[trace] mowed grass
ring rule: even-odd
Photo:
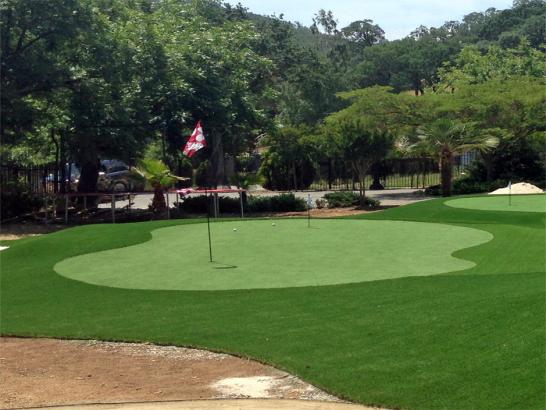
[[[532,213],[480,211],[447,207],[440,199],[368,215],[364,219],[435,222],[470,227],[490,232],[495,238],[490,242],[456,252],[454,256],[472,261],[477,265],[465,271],[425,277],[413,277],[331,286],[257,290],[209,291],[158,291],[119,289],[89,285],[64,278],[54,272],[53,265],[68,257],[141,243],[150,239],[152,230],[180,223],[167,221],[138,224],[88,226],[15,242],[10,249],[2,253],[1,304],[1,334],[10,335],[140,341],[200,347],[229,352],[263,361],[292,372],[333,393],[354,401],[393,408],[428,409],[543,409],[545,393],[545,303],[544,214]],[[332,248],[343,258],[351,257],[332,244]],[[384,251],[396,254],[396,248],[385,247]]]
[[[181,225],[154,230],[151,240],[134,246],[82,255],[64,260],[54,266],[55,271],[66,277],[97,285],[134,289],[179,290],[216,290],[281,288],[341,284],[413,276],[423,276],[467,269],[474,266],[472,262],[451,256],[454,251],[490,241],[493,237],[490,233],[480,230],[450,225],[400,221],[381,221],[326,219],[315,220],[309,225],[305,219],[282,219],[272,223],[268,220],[241,221],[237,220],[214,224],[211,229],[214,243],[213,264],[209,260],[207,226],[203,224]],[[396,254],[384,251],[387,247],[396,248]]]
[[[483,210],[490,211],[532,212],[546,213],[546,194],[536,194],[534,195],[514,195],[510,196],[506,195],[495,195],[491,196],[460,198],[447,201],[445,204],[452,207]]]

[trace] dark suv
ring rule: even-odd
[[[122,161],[118,160],[101,160],[97,187],[98,192],[117,192],[140,191],[144,190],[145,186],[144,178],[135,170],[130,169],[130,167]],[[78,183],[80,178],[81,172],[75,163],[67,163],[65,172],[66,178],[66,182],[72,191],[76,191]],[[54,179],[54,174],[50,174],[47,179],[51,183]]]
[[[101,164],[97,186],[98,192],[117,192],[140,191],[144,190],[144,183],[143,179],[138,177],[139,175],[136,170],[131,170],[130,167],[120,160],[101,160]]]

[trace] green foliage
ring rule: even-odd
[[[328,193],[324,195],[324,198],[327,202],[329,208],[339,208],[352,207],[358,205],[359,201],[359,195],[353,192],[349,191],[342,191],[338,192]]]
[[[212,216],[213,210],[213,202],[211,196],[200,195],[202,196],[189,196],[182,201],[179,208],[184,212],[190,214],[203,214],[210,213]],[[219,196],[218,198],[219,208],[221,213],[234,214],[240,213],[240,202],[239,198],[235,198]]]
[[[35,211],[42,205],[42,199],[34,195],[27,182],[22,179],[18,180],[11,180],[4,183],[0,192],[0,199],[1,219],[4,220]]]
[[[483,193],[488,193],[500,188],[507,187],[508,181],[504,180],[497,180],[489,182],[481,181],[477,181],[471,178],[462,178],[464,179],[459,179],[453,182],[452,195],[463,195]],[[438,196],[443,195],[442,187],[441,185],[436,185],[425,188],[425,195]]]
[[[250,213],[287,212],[298,212],[306,210],[306,203],[304,199],[295,197],[293,194],[282,194],[271,196],[249,196],[244,207],[245,212]],[[181,205],[181,209],[188,213],[201,214],[207,212],[209,208],[212,209],[211,199],[205,196],[187,197]],[[232,198],[219,196],[219,206],[222,213],[240,214],[240,202],[239,198]]]
[[[440,164],[442,192],[443,196],[450,196],[452,193],[452,179],[453,175],[452,168],[454,155],[463,153],[474,150],[485,152],[489,151],[497,146],[499,141],[496,137],[478,132],[473,129],[473,124],[457,122],[448,118],[442,118],[425,125],[422,129],[419,138],[418,149],[427,152],[438,159]]]
[[[299,212],[307,210],[306,201],[302,198],[298,198],[293,194],[287,193],[289,194],[283,194],[271,196],[249,196],[247,205],[248,212],[262,213],[263,212]]]
[[[153,187],[167,188],[171,186],[176,182],[176,178],[172,175],[170,170],[166,164],[159,160],[147,158],[139,162],[138,168],[140,172]]]
[[[546,69],[546,54],[542,51],[531,47],[527,41],[518,39],[517,43],[506,49],[495,45],[490,46],[485,53],[476,45],[464,47],[453,64],[447,64],[438,71],[439,82],[436,86],[439,91],[444,90],[450,92],[466,84],[478,84],[493,80],[507,80],[512,78],[531,77],[542,78]]]
[[[294,128],[288,127],[283,127],[276,132],[271,134],[262,143],[269,148],[264,154],[259,173],[264,178],[264,186],[269,189],[279,190],[302,189],[306,189],[313,181],[315,174],[315,161],[319,153],[319,151],[313,134],[313,130],[307,127]]]
[[[334,192],[325,194],[324,198],[327,202],[328,208],[346,208],[350,207],[359,206],[362,208],[376,208],[380,205],[380,201],[374,199],[369,197],[365,197],[363,201],[359,195],[350,191],[341,191],[339,192]]]

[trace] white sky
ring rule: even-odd
[[[484,11],[491,7],[502,10],[512,6],[512,0],[339,0],[335,1],[331,0],[224,0],[233,5],[240,3],[252,12],[263,15],[284,14],[284,18],[293,22],[297,21],[304,25],[309,26],[313,16],[319,9],[332,10],[336,19],[339,20],[339,28],[344,27],[353,21],[367,19],[371,19],[385,30],[388,40],[403,38],[420,25],[437,27],[450,20],[461,20],[464,15],[477,11]]]

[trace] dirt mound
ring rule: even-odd
[[[511,185],[511,191],[509,187],[501,188],[489,193],[489,195],[507,195],[511,193],[516,195],[521,194],[541,194],[545,192],[534,185],[528,183],[522,182],[524,183],[519,183]]]

